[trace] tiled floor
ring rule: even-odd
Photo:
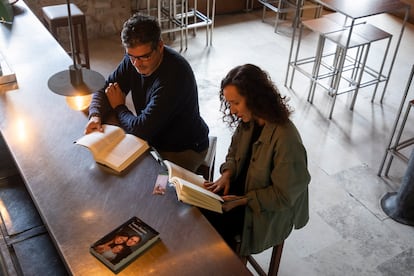
[[[293,232],[286,242],[278,275],[414,275],[414,227],[399,224],[385,215],[379,203],[384,194],[389,191],[398,191],[407,166],[398,160],[393,162],[388,178],[378,177],[377,173],[386,148],[413,62],[414,26],[408,25],[404,35],[391,77],[384,102],[380,104],[378,98],[371,104],[372,87],[361,89],[354,111],[349,110],[351,95],[342,95],[338,97],[332,120],[327,119],[331,98],[321,91],[317,91],[313,105],[309,104],[306,99],[309,82],[298,74],[294,81],[295,92],[289,91],[283,86],[291,38],[286,35],[274,34],[272,25],[261,22],[261,11],[217,16],[213,36],[213,46],[207,48],[204,29],[199,29],[195,37],[190,37],[187,51],[182,53],[192,65],[198,82],[201,112],[210,127],[211,134],[218,137],[216,168],[223,160],[232,134],[221,121],[219,110],[218,90],[220,81],[232,67],[246,63],[253,63],[267,70],[283,94],[291,98],[290,104],[295,110],[292,119],[300,131],[307,150],[312,181],[310,185],[310,222],[305,228]],[[118,36],[90,41],[91,67],[106,76],[115,66],[123,54]],[[393,46],[399,33],[401,21],[390,15],[380,15],[369,19],[370,22],[394,34]],[[303,48],[312,53],[316,37],[306,32]],[[255,256],[267,271],[270,250]],[[407,137],[414,137],[412,114],[406,127]],[[376,61],[375,49],[371,49],[370,59]],[[409,100],[414,98],[414,87],[408,95]],[[171,44],[174,48],[179,49],[178,41]]]

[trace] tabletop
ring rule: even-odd
[[[178,202],[174,190],[170,187],[165,195],[153,195],[152,190],[161,167],[149,153],[138,159],[127,172],[121,175],[111,174],[97,166],[90,152],[86,149],[72,143],[82,135],[88,118],[84,113],[70,109],[67,105],[64,97],[51,92],[47,85],[49,77],[60,71],[67,70],[72,61],[63,49],[34,15],[23,1],[19,1],[14,7],[15,17],[12,25],[0,24],[0,50],[16,74],[18,88],[0,92],[0,130],[14,159],[27,188],[56,247],[68,269],[74,275],[112,275],[112,272],[89,253],[89,245],[133,216],[139,217],[159,232],[162,239],[122,271],[119,275],[251,275],[246,268],[204,217],[198,209]]]
[[[342,0],[316,0],[314,1],[330,9],[341,13],[353,19],[357,19],[384,13],[396,11],[404,9],[409,9],[409,5],[398,0],[360,0],[356,1]]]

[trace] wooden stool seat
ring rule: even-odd
[[[89,69],[90,68],[87,33],[85,14],[74,4],[71,2],[70,7],[72,22],[74,34],[74,45],[75,49],[73,49],[75,55],[79,64]],[[58,28],[63,27],[69,27],[68,18],[68,9],[66,4],[62,4],[60,5],[55,5],[42,7],[42,13],[43,21],[49,30],[54,36],[58,41]],[[79,33],[78,28],[80,28],[80,38]],[[83,50],[81,53],[81,45]],[[70,56],[73,54],[69,52]]]

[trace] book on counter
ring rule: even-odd
[[[223,199],[218,195],[206,189],[203,184],[206,180],[201,176],[198,175],[167,160],[164,160],[164,164],[165,164],[168,170],[168,181],[174,185],[176,192],[178,200],[188,204],[210,210],[215,212],[222,213],[222,207]]]
[[[148,142],[134,135],[125,133],[123,129],[115,125],[103,124],[103,132],[95,131],[85,135],[75,141],[76,144],[81,145],[87,148],[91,151],[96,162],[110,168],[116,172],[119,173],[123,171],[149,148]]]
[[[3,56],[1,52],[0,53],[0,85],[8,84],[9,83],[16,82],[16,77],[15,73],[6,60]],[[1,15],[0,17],[0,23],[1,21]]]
[[[124,223],[91,245],[89,251],[93,255],[115,273],[119,272],[134,260],[147,249],[152,245],[159,240],[159,233],[139,218],[134,216]]]

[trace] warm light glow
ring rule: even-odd
[[[70,108],[75,110],[80,111],[86,110],[89,106],[92,99],[92,94],[87,94],[89,95],[79,96],[68,96],[66,97],[66,101]]]
[[[94,217],[94,212],[90,211],[86,211],[81,214],[82,218],[86,219],[90,219]]]
[[[23,119],[20,119],[17,121],[16,128],[17,126],[16,131],[17,129],[16,133],[19,141],[25,141],[27,138],[27,134],[26,125]]]
[[[0,198],[0,210],[2,217],[4,223],[10,226],[14,225],[13,224],[13,221],[11,219],[8,211],[3,201]]]

